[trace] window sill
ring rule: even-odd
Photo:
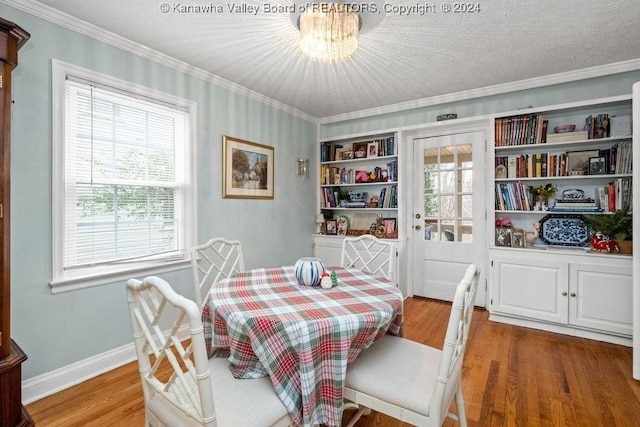
[[[131,278],[142,278],[151,275],[190,268],[191,266],[190,260],[182,260],[151,265],[146,265],[139,268],[134,268],[122,271],[81,276],[70,278],[62,278],[49,283],[52,294],[58,294],[117,282],[121,281],[125,281]]]

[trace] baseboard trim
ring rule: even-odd
[[[41,375],[22,381],[22,403],[26,405],[61,391],[119,367],[136,360],[135,348],[133,342],[125,345],[91,357]],[[177,333],[182,341],[190,336],[188,326],[184,325]]]

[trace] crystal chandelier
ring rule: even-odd
[[[360,17],[348,5],[341,3],[317,3],[309,6],[299,16],[300,45],[303,52],[313,60],[323,62],[340,62],[351,56],[358,47],[358,35],[360,24]]]

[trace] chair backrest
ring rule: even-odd
[[[384,277],[394,284],[396,284],[395,271],[396,247],[393,242],[379,239],[371,235],[362,235],[355,238],[347,237],[343,239],[341,259],[341,266],[347,268],[354,268],[364,272]]]
[[[148,414],[152,400],[159,401],[165,406],[169,404],[173,406],[172,413],[185,418],[179,425],[198,423],[207,426],[215,426],[215,412],[210,370],[207,357],[200,310],[196,304],[176,293],[167,282],[157,277],[149,277],[141,281],[131,278],[127,283],[128,304],[133,328],[133,334],[146,407]],[[178,336],[178,331],[187,320],[191,337],[188,347],[184,347]]]
[[[204,244],[191,248],[191,258],[193,277],[195,289],[195,300],[198,305],[202,306],[208,292],[213,284],[223,279],[244,271],[244,265],[242,249],[240,241],[230,241],[223,238],[213,238]]]
[[[441,413],[440,419],[444,419],[454,395],[460,382],[463,358],[465,352],[478,284],[480,271],[472,264],[467,268],[464,276],[457,286],[451,310],[438,373],[438,379],[431,404],[430,414]]]

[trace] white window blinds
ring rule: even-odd
[[[62,209],[62,252],[57,279],[89,276],[93,273],[134,270],[145,264],[187,259],[190,246],[192,202],[191,174],[189,158],[189,114],[185,109],[112,87],[67,75],[64,84],[64,201],[59,205]]]

